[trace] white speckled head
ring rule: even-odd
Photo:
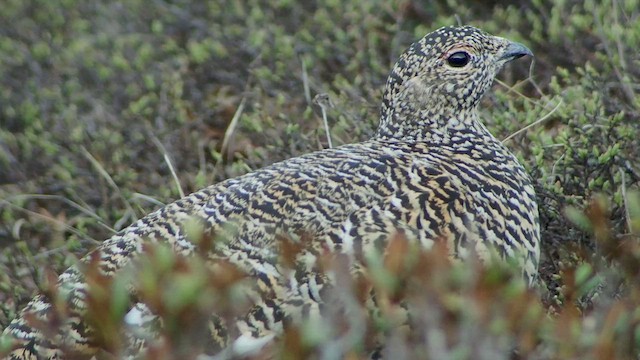
[[[432,127],[444,124],[438,118],[444,116],[451,117],[451,113],[471,111],[476,108],[481,98],[491,86],[497,73],[506,62],[527,55],[532,55],[531,51],[523,45],[487,33],[474,27],[465,26],[461,27],[443,27],[429,34],[409,47],[402,55],[393,68],[387,81],[381,114],[381,124],[378,134],[388,136],[405,132],[401,127],[422,126]],[[408,122],[406,117],[415,118],[415,124]],[[429,118],[433,124],[424,123]]]

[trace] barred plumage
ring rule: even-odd
[[[502,258],[517,257],[529,282],[536,278],[539,254],[539,226],[535,195],[528,175],[509,150],[491,135],[479,121],[477,111],[479,101],[504,63],[532,53],[522,45],[492,36],[472,27],[447,27],[436,30],[411,46],[397,62],[388,79],[382,104],[380,126],[375,136],[368,141],[320,151],[278,163],[257,171],[207,187],[146,216],[103,243],[98,249],[100,270],[109,277],[134,260],[146,242],[167,243],[174,251],[188,255],[196,251],[196,246],[187,240],[183,226],[184,220],[194,217],[202,220],[208,233],[228,233],[232,237],[209,254],[210,260],[225,259],[256,279],[255,295],[262,299],[247,316],[232,324],[242,336],[238,339],[227,339],[223,324],[214,325],[216,347],[251,343],[257,346],[280,334],[284,317],[299,318],[302,303],[314,310],[321,301],[321,291],[331,280],[314,271],[314,260],[324,251],[346,254],[355,269],[363,254],[380,249],[391,236],[399,231],[426,249],[436,241],[446,241],[452,258],[463,259],[475,254],[486,261],[494,249]],[[70,294],[71,323],[62,325],[57,334],[43,334],[27,321],[29,317],[47,321],[52,308],[44,296],[35,297],[5,331],[21,345],[11,354],[10,359],[61,358],[68,349],[75,355],[90,356],[97,350],[92,344],[92,332],[83,317],[86,306],[86,285],[83,275],[75,266],[59,276],[59,286]],[[298,259],[301,265],[294,274],[285,275],[278,263],[278,234],[310,234]],[[127,316],[137,318],[154,318],[147,306],[138,302]]]

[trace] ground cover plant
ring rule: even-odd
[[[431,30],[444,25],[470,24],[528,45],[536,55],[532,68],[521,62],[510,64],[483,103],[483,118],[491,131],[515,152],[535,180],[541,210],[543,253],[539,285],[529,290],[507,265],[480,269],[477,264],[449,264],[434,252],[416,252],[400,238],[390,241],[389,255],[367,279],[344,279],[342,293],[351,294],[357,307],[359,281],[372,283],[381,293],[381,313],[361,318],[328,317],[325,323],[290,329],[280,341],[264,351],[286,358],[346,356],[364,358],[369,339],[385,339],[389,346],[382,352],[400,358],[586,358],[637,358],[640,353],[640,100],[640,6],[635,0],[573,1],[341,1],[315,2],[274,1],[83,1],[6,0],[0,13],[0,251],[0,328],[4,328],[36,291],[58,296],[50,280],[104,239],[149,212],[199,188],[279,160],[329,146],[320,108],[313,100],[317,94],[326,94],[332,105],[325,108],[333,146],[363,140],[375,131],[382,88],[390,67],[407,45]],[[158,304],[166,324],[164,347],[149,356],[189,357],[202,343],[202,324],[191,321],[214,309],[228,314],[239,310],[228,303],[236,280],[209,274],[199,258],[185,260],[158,248],[151,248],[140,285],[144,296]],[[117,353],[122,345],[118,335],[126,302],[118,297],[118,285],[94,274],[95,308],[111,310],[92,313],[105,349]],[[393,326],[402,306],[410,307],[417,330],[410,336]],[[165,293],[148,283],[192,287]],[[205,300],[213,293],[229,295],[214,304]],[[368,331],[339,332],[358,324]],[[1,343],[0,352],[11,344]]]

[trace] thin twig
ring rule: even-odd
[[[508,136],[502,140],[503,143],[522,133],[535,126],[547,120],[552,114],[556,112],[558,108],[562,105],[563,102],[561,98],[560,100],[556,106],[551,111],[541,118],[517,131]]]

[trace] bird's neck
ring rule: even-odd
[[[486,140],[489,136],[492,140],[493,137],[480,122],[477,107],[442,106],[442,101],[438,104],[407,102],[399,105],[390,103],[385,101],[381,110],[380,124],[375,136],[375,139],[408,142],[427,142],[433,144],[445,144],[460,141],[460,137],[471,139]]]

